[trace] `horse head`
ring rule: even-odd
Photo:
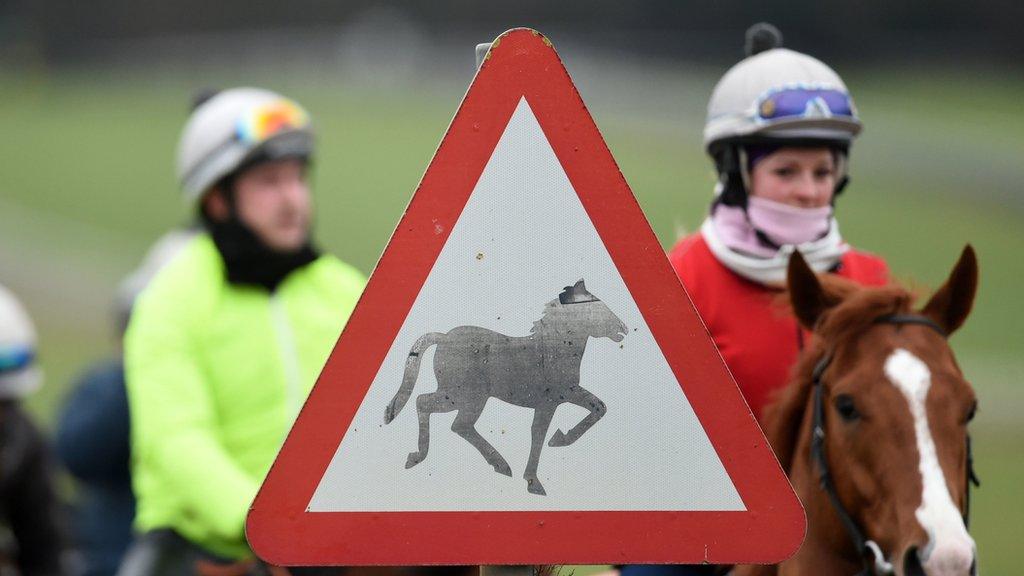
[[[583,278],[572,286],[566,286],[559,295],[558,305],[565,316],[570,317],[574,330],[578,330],[593,338],[607,337],[616,342],[622,341],[627,332],[626,326],[609,308],[606,304],[587,290]]]
[[[814,338],[798,364],[794,382],[765,414],[765,428],[807,509],[810,530],[803,549],[790,561],[822,564],[822,550],[832,550],[840,567],[855,568],[867,557],[875,572],[905,575],[967,576],[976,572],[976,546],[965,526],[970,478],[968,424],[976,410],[976,395],[957,364],[946,338],[963,324],[971,309],[976,290],[978,271],[974,250],[967,245],[947,280],[921,309],[912,309],[913,296],[901,287],[864,288],[834,276],[816,276],[797,252],[790,260],[788,271],[789,295],[794,314],[803,326],[813,331]]]

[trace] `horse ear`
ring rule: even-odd
[[[808,265],[798,250],[794,251],[789,260],[787,270],[787,280],[789,297],[794,314],[801,324],[808,329],[813,329],[822,313],[829,307],[829,300],[817,276]]]
[[[584,283],[584,279],[581,278],[574,286],[573,288],[577,290],[582,289],[582,290],[586,290],[586,288]]]
[[[921,314],[935,320],[950,335],[962,325],[971,311],[977,290],[978,276],[978,267],[975,252],[971,245],[967,244],[964,248],[948,279],[933,295],[926,305],[921,309]]]

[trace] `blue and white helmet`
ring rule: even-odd
[[[36,363],[37,347],[37,337],[35,328],[27,312],[18,299],[7,289],[0,284],[0,400],[21,399],[38,388],[42,381],[41,371]]]
[[[782,47],[781,35],[771,24],[754,25],[747,33],[747,57],[729,69],[717,84],[709,101],[704,132],[704,144],[711,153],[722,143],[759,141],[784,143],[789,140],[835,144],[846,148],[863,128],[846,85],[836,72],[816,58]]]

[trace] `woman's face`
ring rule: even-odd
[[[835,188],[837,176],[834,155],[829,148],[782,148],[770,154],[755,164],[751,177],[751,195],[800,208],[816,208],[828,205],[831,201]]]

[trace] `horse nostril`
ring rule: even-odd
[[[927,576],[921,563],[917,547],[911,547],[904,553],[904,568],[903,572],[904,576]]]
[[[977,576],[978,573],[977,568],[977,557],[975,556],[972,560],[971,566],[970,567],[969,576]]]

